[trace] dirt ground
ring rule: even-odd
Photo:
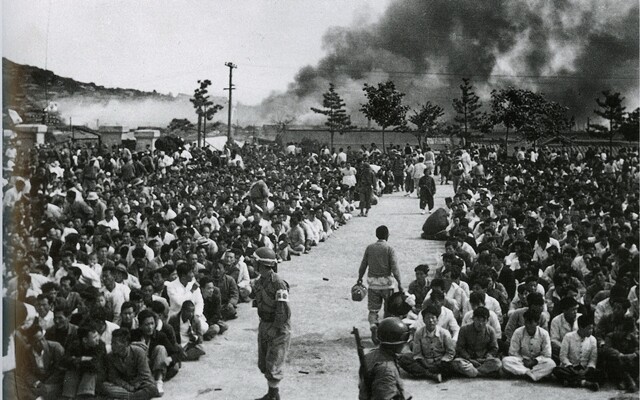
[[[366,302],[353,302],[350,298],[350,289],[357,279],[359,264],[366,245],[375,241],[375,228],[385,223],[390,229],[389,243],[396,249],[404,288],[414,279],[413,268],[420,263],[433,264],[444,248],[443,242],[428,241],[420,239],[421,227],[427,216],[420,215],[417,198],[394,194],[382,197],[380,203],[372,209],[368,218],[355,218],[337,231],[325,242],[314,248],[311,253],[280,264],[278,273],[291,284],[290,303],[292,310],[292,341],[281,389],[281,399],[356,399],[358,394],[357,383],[358,360],[353,337],[350,333],[354,326],[359,328],[367,348],[373,347],[368,327]],[[175,378],[165,384],[165,399],[252,399],[261,397],[267,390],[266,382],[257,367],[257,312],[248,304],[240,304],[239,318],[231,322],[229,331],[204,345],[207,353],[199,362],[183,364],[183,368]],[[626,397],[609,385],[596,394],[584,389],[567,389],[559,387],[553,382],[533,384],[517,380],[453,379],[441,384],[409,379],[404,374],[407,393],[415,399],[488,399],[591,399],[638,398],[638,395]],[[444,197],[453,195],[452,186],[437,186],[436,207],[444,205]]]

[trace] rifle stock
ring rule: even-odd
[[[368,397],[371,397],[371,386],[369,376],[366,368],[364,351],[359,333],[359,330],[354,326],[351,333],[355,336],[357,350],[359,361],[360,366],[359,373],[363,383],[361,383],[365,386]]]

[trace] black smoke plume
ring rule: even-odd
[[[451,119],[451,100],[459,95],[458,85],[463,77],[470,77],[479,95],[486,100],[491,90],[513,85],[543,93],[569,107],[569,115],[575,116],[580,124],[593,115],[595,100],[603,90],[619,91],[625,95],[628,111],[638,106],[639,12],[637,0],[582,1],[560,0],[549,1],[495,0],[478,1],[464,0],[398,0],[391,4],[379,21],[350,28],[332,28],[324,36],[325,57],[315,66],[306,66],[300,70],[286,93],[272,95],[261,104],[261,118],[267,122],[278,118],[274,113],[298,116],[298,122],[318,122],[318,117],[309,112],[309,106],[318,106],[330,82],[335,83],[338,91],[345,99],[354,120],[362,124],[363,118],[358,109],[363,102],[362,83],[373,84],[390,79],[406,94],[407,104],[413,106],[430,100],[446,108]]]

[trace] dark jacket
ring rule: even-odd
[[[16,373],[18,378],[24,381],[27,385],[31,386],[37,381],[49,384],[62,383],[64,376],[64,371],[62,368],[62,363],[64,356],[64,349],[59,343],[47,340],[43,344],[43,364],[44,366],[41,370],[37,365],[34,355],[30,348],[19,346],[21,348],[16,348]]]

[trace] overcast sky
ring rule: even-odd
[[[302,65],[315,64],[323,56],[322,37],[328,27],[375,21],[388,5],[389,0],[264,0],[165,1],[4,0],[2,10],[3,56],[17,63],[46,67],[59,75],[106,86],[191,94],[199,79],[212,79],[211,94],[226,97],[226,92],[222,90],[228,84],[228,69],[223,64],[230,60],[239,66],[234,72],[235,99],[248,104],[256,104],[273,91],[284,91]]]

